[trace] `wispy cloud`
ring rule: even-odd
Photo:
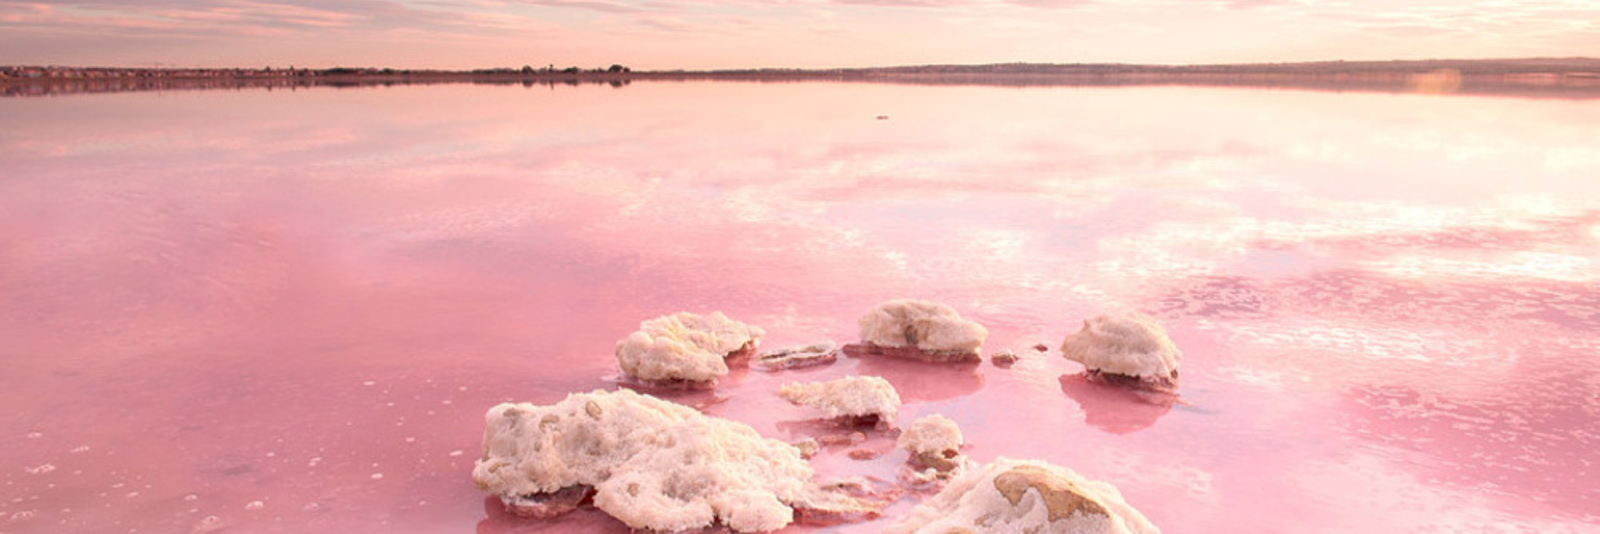
[[[565,8],[612,13],[641,13],[651,11],[650,9],[621,2],[600,0],[511,0],[517,3],[544,7]]]

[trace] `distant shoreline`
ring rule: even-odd
[[[264,88],[269,90],[321,87],[356,87],[457,83],[541,86],[609,85],[620,88],[635,82],[735,81],[750,82],[854,82],[927,85],[1043,86],[1128,86],[1175,85],[1521,96],[1587,99],[1600,97],[1600,59],[1580,58],[1542,59],[1290,63],[1174,66],[1111,64],[1042,64],[938,65],[837,69],[740,69],[693,71],[635,71],[616,64],[607,69],[506,68],[459,71],[358,68],[304,69],[149,69],[144,68],[0,66],[0,96],[51,96],[104,92]]]

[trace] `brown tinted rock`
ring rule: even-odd
[[[751,363],[752,367],[764,371],[772,371],[828,365],[836,361],[838,356],[838,346],[831,342],[824,342],[801,347],[793,347],[759,353]]]
[[[1069,470],[1042,462],[999,458],[993,463],[973,469],[949,482],[940,492],[921,503],[900,521],[884,529],[884,534],[944,534],[950,532],[969,532],[975,534],[993,534],[1023,532],[1038,534],[1158,534],[1159,530],[1125,502],[1116,488],[1107,483],[1088,480]]]

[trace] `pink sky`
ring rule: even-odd
[[[1583,0],[738,0],[0,0],[0,63],[125,66],[387,66],[405,68],[465,68],[555,64],[589,67],[619,63],[640,69],[863,66],[937,63],[1060,62],[1202,63],[1322,60],[1600,56],[1600,1]]]

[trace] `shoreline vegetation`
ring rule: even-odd
[[[40,66],[0,66],[0,97],[53,96],[113,92],[224,89],[293,89],[320,87],[368,87],[419,84],[473,84],[543,86],[607,85],[619,89],[635,82],[725,81],[771,83],[800,82],[852,82],[927,85],[974,85],[1024,87],[1081,86],[1085,87],[1176,85],[1338,91],[1484,95],[1583,99],[1600,98],[1600,58],[1534,58],[1520,59],[1357,61],[1200,65],[1071,64],[1012,63],[976,65],[937,65],[826,69],[759,69],[636,71],[621,65],[592,69],[543,67],[499,68],[458,71],[379,68],[144,68]]]

